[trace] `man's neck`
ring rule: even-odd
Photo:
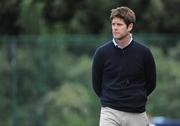
[[[124,48],[129,45],[132,40],[132,36],[133,35],[129,34],[128,35],[121,39],[115,39],[116,42],[120,48]]]

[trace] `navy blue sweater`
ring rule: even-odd
[[[128,46],[122,49],[116,47],[112,41],[109,42],[98,48],[95,53],[93,58],[92,69],[92,74],[93,88],[95,92],[99,97],[101,101],[102,106],[106,106],[114,109],[127,112],[140,113],[145,111],[145,107],[148,95],[153,91],[156,85],[156,72],[155,63],[152,54],[148,48],[142,44],[138,43],[133,40]]]

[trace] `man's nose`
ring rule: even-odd
[[[117,25],[114,25],[114,29],[117,29]]]
[[[114,30],[117,30],[117,25],[115,25],[114,28]]]

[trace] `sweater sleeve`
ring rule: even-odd
[[[150,50],[148,50],[145,57],[145,69],[146,83],[147,95],[150,95],[153,90],[155,89],[156,85],[156,67],[154,59],[152,54]]]
[[[103,64],[102,55],[100,49],[97,49],[93,57],[92,68],[92,78],[93,88],[96,94],[96,95],[100,97],[102,88],[102,84],[103,68]]]

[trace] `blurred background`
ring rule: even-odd
[[[69,0],[1,0],[0,3],[0,126],[98,126],[100,104],[91,87],[91,66],[92,56],[96,48],[105,42],[112,39],[111,30],[111,23],[109,19],[111,9],[120,6],[127,6],[134,10],[137,16],[137,20],[133,34],[134,40],[139,41],[149,46],[153,53],[157,67],[157,88],[149,98],[147,105],[147,112],[150,118],[159,116],[171,119],[180,119],[180,66],[180,24],[180,18],[179,14],[180,10],[180,0],[131,0]]]

